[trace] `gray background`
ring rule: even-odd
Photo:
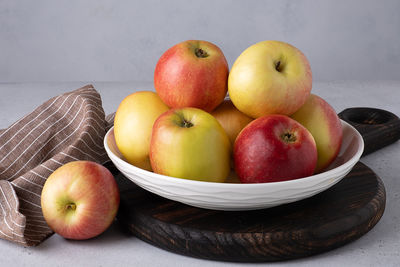
[[[259,41],[271,39],[285,41],[294,45],[305,53],[311,64],[315,81],[356,80],[399,80],[400,67],[400,1],[331,0],[321,1],[233,1],[227,0],[213,1],[209,0],[135,1],[96,0],[89,1],[65,0],[54,1],[0,0],[0,82],[53,81],[152,81],[155,64],[163,52],[176,43],[189,39],[201,39],[215,43],[222,49],[231,67],[238,55],[247,47]]]

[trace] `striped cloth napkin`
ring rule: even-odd
[[[32,246],[37,245],[53,234],[53,233],[44,220],[40,204],[41,191],[48,176],[55,170],[67,162],[78,160],[90,160],[103,164],[109,160],[103,146],[103,139],[106,131],[112,123],[112,115],[108,123],[103,110],[101,97],[91,84],[81,88],[50,99],[37,108],[31,113],[16,122],[6,129],[0,130],[0,238],[6,239],[24,246]]]

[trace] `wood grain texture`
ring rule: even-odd
[[[123,227],[141,239],[160,248],[184,255],[215,260],[245,262],[258,262],[288,260],[308,256],[330,250],[343,245],[358,238],[370,230],[380,219],[384,211],[386,201],[385,188],[379,177],[370,169],[362,163],[357,163],[353,170],[340,182],[328,190],[308,199],[274,208],[252,211],[231,212],[210,210],[193,207],[157,196],[138,187],[120,174],[116,176],[121,188],[121,205],[118,215],[118,219]]]
[[[358,107],[356,108],[348,108],[338,114],[340,118],[349,123],[358,130],[364,139],[365,147],[363,155],[366,155],[395,142],[400,139],[400,119],[394,114],[385,110],[373,108]]]

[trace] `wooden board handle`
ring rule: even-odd
[[[364,107],[356,107],[350,108],[344,110],[338,114],[341,119],[349,123],[359,131],[364,140],[365,146],[363,156],[364,156],[395,142],[400,139],[400,119],[394,114],[388,111],[380,109]]]

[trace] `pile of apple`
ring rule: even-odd
[[[114,131],[116,143],[125,160],[140,168],[164,175],[187,179],[215,182],[225,182],[232,167],[237,174],[241,183],[256,183],[284,181],[308,176],[322,171],[330,165],[339,152],[342,140],[342,132],[341,123],[334,109],[322,98],[311,93],[312,79],[310,64],[302,52],[290,44],[278,41],[263,41],[249,47],[237,58],[230,72],[223,52],[214,44],[204,41],[189,40],[173,46],[162,55],[156,65],[154,76],[154,85],[157,92],[146,91],[136,92],[124,98],[117,110],[114,125]],[[230,99],[226,99],[228,91]]]
[[[232,167],[242,183],[277,182],[305,177],[324,170],[337,157],[342,141],[341,123],[334,109],[323,99],[310,93],[312,85],[312,77],[309,63],[303,53],[289,44],[277,41],[266,41],[250,46],[236,60],[230,72],[222,51],[215,45],[205,41],[185,41],[170,48],[161,56],[155,68],[154,83],[157,93],[150,91],[137,92],[125,97],[117,109],[114,125],[115,142],[126,161],[142,169],[174,177],[204,181],[225,182]],[[119,206],[119,191],[113,176],[105,167],[90,161],[77,161],[63,165],[48,178],[42,190],[41,203],[43,214],[49,226],[63,237],[74,239],[86,239],[96,236],[105,231],[113,221]],[[225,99],[228,91],[230,99]]]

